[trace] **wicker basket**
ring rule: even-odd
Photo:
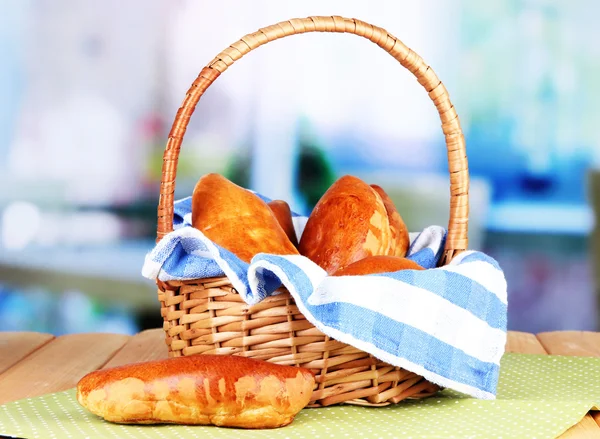
[[[202,354],[239,355],[281,364],[307,367],[316,373],[316,383],[311,406],[325,406],[338,403],[349,403],[375,406],[396,403],[404,399],[427,397],[437,392],[439,388],[416,374],[385,363],[364,352],[330,338],[319,331],[301,314],[288,292],[270,297],[255,306],[246,305],[226,277],[182,282],[157,282],[166,338],[170,356]],[[441,265],[447,264],[455,254],[467,248],[468,201],[469,178],[464,139],[458,118],[444,86],[430,67],[414,52],[385,30],[358,20],[334,16],[293,19],[267,27],[246,36],[223,51],[203,69],[188,91],[174,121],[165,150],[158,213],[158,241],[173,229],[174,188],[179,151],[188,122],[201,96],[219,75],[238,59],[259,46],[282,37],[307,32],[327,32],[350,33],[367,38],[385,50],[415,75],[418,81],[426,90],[438,110],[447,147],[450,176],[451,201],[448,233]]]

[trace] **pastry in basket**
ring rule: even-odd
[[[295,229],[293,223],[292,217],[292,213],[288,203],[282,200],[274,200],[268,203],[269,208],[270,208],[288,237],[290,241],[296,248],[298,245]]]
[[[387,273],[408,269],[417,270],[424,270],[424,268],[412,260],[405,258],[393,256],[380,256],[371,256],[360,260],[340,269],[333,274],[333,276],[368,275],[366,274]]]
[[[372,184],[371,186],[381,197],[387,213],[392,237],[391,238],[388,254],[393,256],[404,257],[408,250],[410,242],[408,230],[402,218],[398,212],[393,202],[386,192],[380,186]]]
[[[192,226],[203,232],[205,236],[217,244],[232,252],[245,262],[250,262],[253,256],[259,253],[266,253],[283,255],[298,254],[298,250],[292,243],[281,226],[273,212],[265,202],[253,193],[235,184],[219,174],[211,173],[201,177],[195,186],[192,197]]]
[[[300,253],[310,259],[331,274],[352,263],[369,256],[380,255],[395,255],[398,250],[407,247],[408,238],[406,228],[390,200],[390,207],[386,208],[386,204],[377,190],[356,177],[347,175],[340,178],[326,191],[313,210],[307,222],[299,244]],[[392,215],[394,231],[392,231],[388,210]]]
[[[280,365],[238,356],[196,355],[128,365],[92,372],[82,378],[77,385],[77,400],[86,409],[110,422],[133,424],[150,424],[171,423],[193,425],[211,425],[246,428],[273,428],[288,425],[299,411],[307,405],[311,397],[315,381],[314,376],[308,369]]]

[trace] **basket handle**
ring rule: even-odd
[[[442,264],[447,263],[457,253],[468,248],[468,193],[469,183],[468,166],[464,138],[458,116],[450,100],[447,90],[432,69],[424,62],[422,58],[385,30],[356,19],[350,19],[337,16],[315,16],[281,22],[261,29],[245,36],[217,55],[200,73],[187,92],[184,100],[177,113],[170,132],[163,158],[162,176],[158,209],[157,241],[173,229],[174,194],[177,164],[181,144],[190,118],[199,100],[205,91],[221,73],[237,60],[252,50],[266,43],[286,36],[308,32],[325,32],[350,33],[367,38],[385,50],[416,76],[419,83],[425,88],[438,111],[442,124],[447,150],[450,178],[450,188],[451,196],[448,232]]]

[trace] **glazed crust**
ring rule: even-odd
[[[194,425],[210,425],[247,428],[271,428],[284,426],[292,422],[296,414],[307,405],[311,397],[315,381],[312,373],[306,369],[280,365],[238,356],[195,355],[129,365],[92,372],[81,379],[77,387],[77,399],[83,407],[110,422],[136,424],[172,423]]]
[[[233,183],[219,174],[206,174],[200,178],[195,187],[192,197],[192,226],[200,230],[212,241],[230,251],[247,263],[258,253],[266,253],[282,255],[298,254],[296,247],[292,244],[267,203],[251,192]]]
[[[386,192],[379,186],[372,184],[371,186],[380,196],[383,201],[388,217],[391,234],[390,248],[389,249],[388,255],[402,257],[406,256],[410,243],[408,230],[401,216],[398,212],[393,202]]]
[[[373,256],[362,259],[339,270],[332,275],[335,276],[364,275],[370,274],[394,272],[407,269],[418,270],[423,270],[425,269],[413,261],[408,259],[394,256],[389,256],[381,255],[379,256]]]
[[[292,219],[292,213],[288,203],[282,200],[274,200],[268,203],[268,205],[271,210],[290,241],[297,249],[298,243],[295,230]]]
[[[307,257],[331,274],[352,263],[369,256],[388,254],[391,235],[388,217],[383,200],[377,192],[362,180],[352,176],[344,176],[337,180],[325,193],[315,207],[308,220],[300,241],[299,248],[301,254]]]

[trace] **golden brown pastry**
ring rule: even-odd
[[[409,259],[393,256],[378,255],[380,256],[371,256],[355,262],[335,272],[333,276],[365,275],[370,274],[394,272],[396,271],[408,269],[419,270],[423,270],[425,269],[413,261]]]
[[[221,175],[212,173],[202,176],[195,186],[192,197],[192,226],[203,232],[209,239],[233,253],[246,262],[250,262],[253,256],[261,252],[281,255],[292,254],[298,254],[298,250],[292,244],[268,205],[256,195],[233,183]]]
[[[290,241],[297,249],[298,243],[292,219],[292,213],[288,203],[282,200],[274,200],[268,203],[268,205],[277,219],[280,225],[288,237]]]
[[[369,256],[388,254],[391,235],[390,226],[384,202],[376,191],[362,180],[352,176],[344,176],[337,180],[326,192],[316,205],[308,220],[299,244],[300,253],[313,261],[330,274],[356,261]]]
[[[391,237],[388,255],[402,257],[406,256],[410,243],[408,230],[402,218],[398,212],[392,200],[380,186],[372,184],[371,186],[381,197],[384,203],[390,225]]]
[[[247,428],[271,428],[284,426],[292,422],[296,414],[307,405],[311,397],[315,381],[312,373],[306,369],[280,365],[238,356],[196,355],[129,365],[92,372],[81,379],[77,386],[77,399],[83,407],[110,422],[138,424],[172,423],[193,425],[197,424]]]

